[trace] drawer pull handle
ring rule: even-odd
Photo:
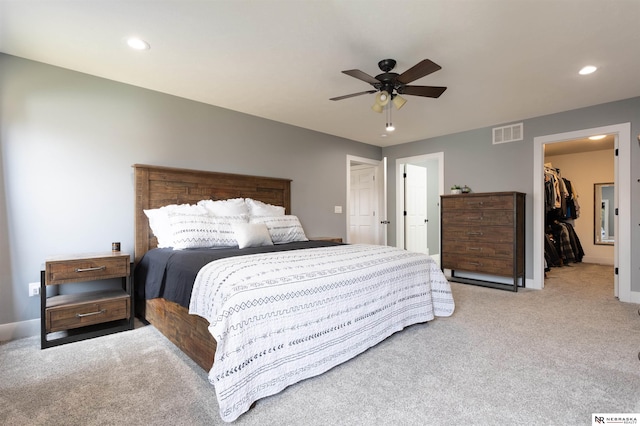
[[[481,220],[479,221],[483,220],[483,217],[481,216],[477,217],[467,217],[467,220]]]
[[[467,262],[471,265],[478,266],[483,266],[482,263],[478,262]]]
[[[483,232],[467,232],[467,235],[477,235],[482,236],[483,234]]]
[[[105,313],[106,311],[107,310],[103,309],[99,311],[82,314],[76,314],[77,319],[78,318],[81,318],[95,315],[99,315]]]
[[[75,271],[77,273],[94,271],[98,271],[105,270],[106,268],[106,266],[98,266],[100,267],[82,268],[76,268]]]
[[[470,205],[483,205],[483,202],[481,201],[479,202],[468,202],[465,204]]]
[[[467,249],[470,251],[481,251],[484,249],[480,247],[468,247]]]

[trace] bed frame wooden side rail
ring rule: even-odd
[[[203,171],[157,166],[134,164],[135,192],[135,225],[134,256],[136,265],[148,250],[157,247],[157,240],[150,229],[148,219],[143,210],[157,208],[171,204],[195,203],[203,199],[217,200],[242,197],[250,198],[274,205],[284,206],[287,214],[291,212],[290,180],[286,179]],[[155,327],[207,372],[213,364],[216,342],[208,331],[208,323],[203,318],[189,314],[186,308],[165,299],[153,299],[149,300],[136,300],[136,313]]]

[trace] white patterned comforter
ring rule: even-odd
[[[195,281],[189,311],[205,318],[210,322],[209,330],[218,343],[214,363],[208,378],[215,387],[222,420],[230,422],[248,410],[254,401],[279,392],[290,385],[322,373],[352,358],[409,325],[428,321],[437,316],[450,316],[454,310],[454,303],[448,282],[434,261],[428,256],[386,246],[361,245],[336,246],[242,256],[213,261],[201,269]]]

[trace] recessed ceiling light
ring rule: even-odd
[[[587,75],[592,73],[596,71],[597,69],[598,68],[592,65],[589,65],[584,67],[579,71],[580,76],[581,75]]]
[[[130,48],[137,50],[146,50],[150,49],[150,44],[145,41],[139,38],[133,37],[127,39],[127,43]]]
[[[606,137],[606,135],[597,135],[589,137],[590,140],[600,140]]]

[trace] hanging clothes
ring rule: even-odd
[[[545,259],[548,266],[561,266],[565,264],[582,261],[584,254],[580,241],[570,221],[578,219],[580,215],[580,207],[578,201],[578,195],[570,181],[562,177],[559,169],[553,167],[550,163],[546,163],[544,171],[545,187]]]

